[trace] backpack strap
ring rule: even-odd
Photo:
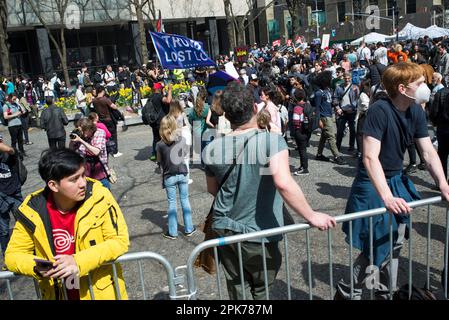
[[[220,183],[219,186],[217,193],[218,196],[218,194],[228,179],[229,177],[236,167],[238,162],[237,160],[240,158],[249,142],[251,140],[259,134],[259,132],[256,132],[255,134],[248,138],[245,142],[241,151],[233,158],[233,162],[229,169],[227,170]],[[213,209],[215,205],[216,197],[215,197],[208,215],[208,217],[213,214]]]

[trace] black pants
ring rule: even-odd
[[[161,139],[159,132],[159,127],[152,127],[153,137],[152,152],[152,156],[156,156],[156,145]]]
[[[362,133],[364,123],[366,119],[366,114],[361,114],[358,119],[357,124],[357,130],[356,134],[357,146],[358,152],[361,153],[363,152],[363,131]]]
[[[48,141],[50,149],[54,150],[58,149],[62,149],[65,148],[66,144],[66,138],[64,135],[63,137],[54,139],[50,138],[48,138]]]
[[[355,132],[355,124],[356,112],[350,113],[346,113],[346,112],[337,119],[337,133],[336,142],[338,150],[340,151],[346,125],[346,123],[348,123],[350,131],[349,143],[349,147],[350,149],[354,149],[356,137]]]
[[[308,161],[307,148],[308,142],[310,138],[310,134],[306,133],[303,133],[301,129],[297,129],[293,132],[295,132],[295,138],[299,153],[301,166],[302,168],[307,170],[308,168]]]
[[[23,133],[23,129],[21,125],[16,125],[18,126],[8,127],[8,128],[11,138],[11,146],[16,149],[17,149],[17,143],[18,145],[18,150],[22,153],[24,153],[24,148]]]
[[[447,173],[449,150],[449,127],[438,127],[437,130],[438,152],[439,157],[442,164],[443,168],[446,178],[448,177]]]
[[[23,116],[20,118],[21,120],[23,132],[25,143],[29,143],[29,133],[28,135],[29,123],[30,118],[29,114],[25,116]]]
[[[104,123],[111,134],[111,140],[115,142],[115,146],[112,151],[113,151],[112,154],[117,154],[118,152],[118,142],[117,127],[116,122],[115,124],[112,120],[110,121],[102,121],[102,123]]]

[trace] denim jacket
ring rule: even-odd
[[[338,102],[338,106],[345,111],[345,110],[352,109],[352,111],[356,111],[357,109],[357,103],[360,95],[360,91],[357,85],[352,85],[348,92],[350,101],[350,107],[341,105],[342,100],[346,92],[344,84],[341,85],[336,87],[335,91],[334,92],[334,98],[333,100]]]

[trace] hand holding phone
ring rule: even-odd
[[[52,261],[41,259],[34,259],[34,260],[36,264],[36,271],[38,271],[40,273],[49,271],[54,268],[53,263]]]

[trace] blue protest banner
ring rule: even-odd
[[[150,32],[151,37],[159,59],[163,68],[171,70],[174,69],[184,69],[196,67],[215,66],[215,62],[209,58],[206,52],[204,51],[202,43],[183,36],[177,35],[153,32]]]

